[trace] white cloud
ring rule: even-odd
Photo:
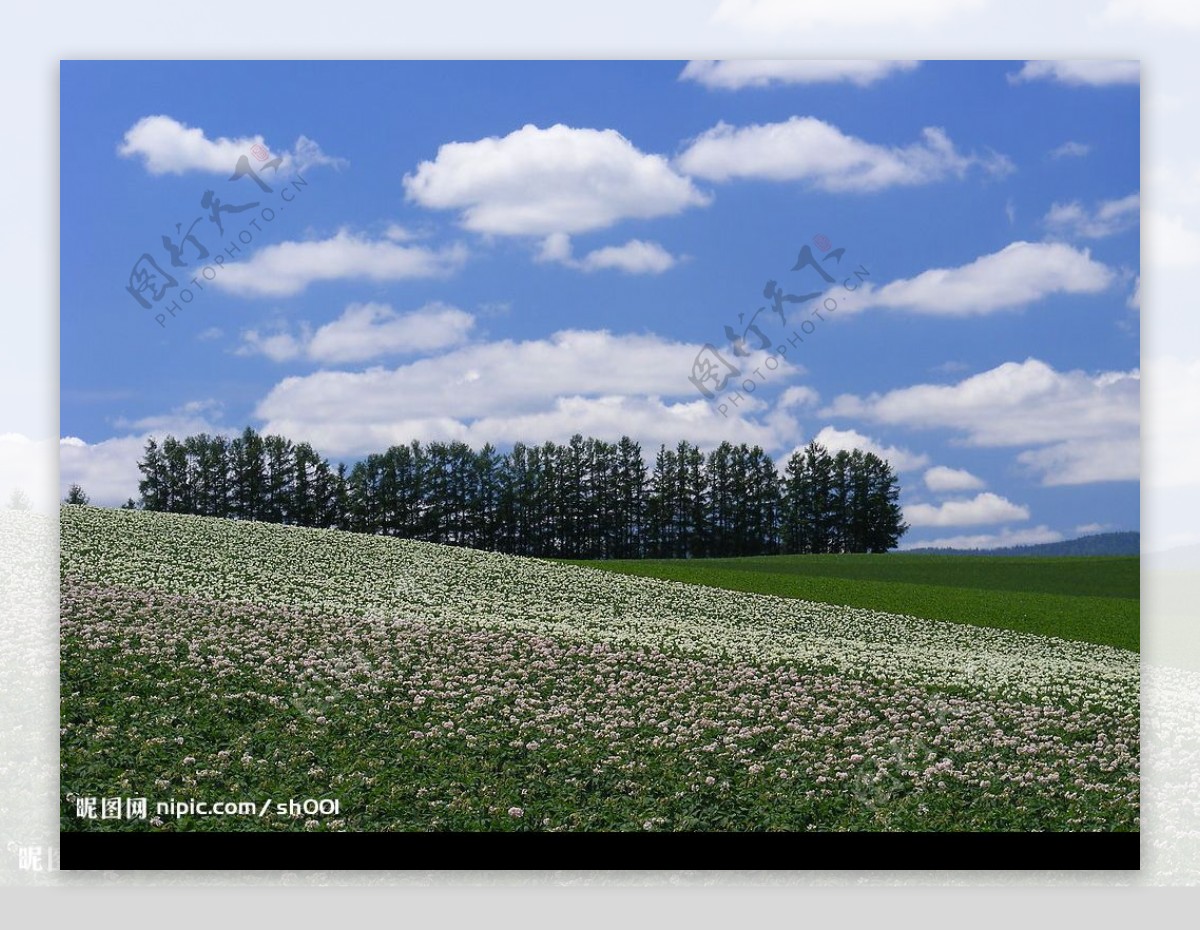
[[[1044,525],[1031,528],[1014,530],[1006,528],[997,533],[991,534],[960,535],[927,540],[906,542],[899,548],[926,548],[985,549],[1058,542],[1064,539],[1063,534]]]
[[[842,430],[827,425],[814,437],[814,441],[823,446],[831,452],[860,450],[873,453],[886,461],[898,472],[912,471],[927,466],[929,462],[929,456],[898,447],[885,445],[874,439],[852,429]]]
[[[726,434],[743,436],[773,450],[795,441],[797,428],[786,410],[755,409],[755,416],[719,416],[687,379],[701,345],[669,341],[655,335],[614,335],[604,331],[567,330],[543,339],[478,343],[393,368],[376,367],[361,372],[323,371],[280,381],[257,406],[256,415],[265,421],[267,431],[308,438],[328,455],[373,451],[414,438],[459,438],[490,441],[539,440],[552,429],[617,436],[637,425],[642,438],[718,440]],[[774,374],[782,384],[802,370],[785,362]]]
[[[474,318],[466,312],[444,304],[431,304],[409,314],[398,314],[385,304],[351,304],[338,319],[317,329],[308,347],[309,356],[320,361],[337,362],[360,361],[386,355],[442,349],[465,341],[474,324]]]
[[[910,279],[897,280],[878,288],[866,285],[859,288],[858,297],[847,309],[860,310],[872,307],[891,308],[932,315],[955,316],[979,315],[1022,307],[1056,293],[1087,294],[1102,292],[1115,280],[1115,272],[1091,257],[1088,250],[1080,250],[1063,243],[1016,241],[994,253],[980,257],[962,267],[930,269]]]
[[[251,296],[289,296],[299,293],[315,282],[345,279],[364,279],[380,282],[417,278],[444,277],[459,269],[467,259],[466,247],[457,244],[436,250],[421,246],[403,246],[388,239],[372,240],[343,229],[329,239],[297,242],[293,241],[267,246],[255,252],[245,261],[225,264],[212,283],[233,293]]]
[[[198,333],[196,337],[197,341],[213,341],[219,339],[224,335],[224,331],[219,327],[212,326],[205,329]]]
[[[861,28],[874,25],[929,25],[983,6],[986,0],[914,0],[901,4],[888,0],[859,0],[853,3],[831,3],[826,0],[722,0],[712,17],[714,23],[748,30],[774,32],[783,29],[819,31],[827,27],[844,27]]]
[[[588,253],[581,259],[574,259],[569,235],[555,232],[543,240],[536,256],[537,261],[558,263],[587,272],[602,270],[617,270],[630,274],[657,274],[670,270],[679,260],[657,243],[634,239],[622,245],[601,247]]]
[[[1054,159],[1077,157],[1085,157],[1091,152],[1091,146],[1087,144],[1069,140],[1056,147],[1049,152],[1049,156]]]
[[[275,361],[287,361],[303,356],[313,361],[327,363],[359,362],[381,357],[442,349],[463,343],[476,322],[472,315],[446,304],[434,303],[409,313],[400,314],[384,303],[350,304],[337,319],[314,330],[307,324],[300,324],[298,335],[285,328],[272,333],[249,330],[243,333],[243,341],[236,354],[263,355]]]
[[[1140,443],[1136,434],[1108,438],[1073,440],[1022,452],[1017,457],[1017,461],[1043,476],[1043,483],[1051,486],[1087,484],[1108,481],[1138,480],[1140,476]]]
[[[461,225],[473,231],[506,235],[548,235],[554,233],[576,233],[604,228],[624,219],[644,219],[677,214],[689,207],[707,205],[712,199],[694,186],[691,180],[677,173],[663,156],[643,153],[617,131],[576,128],[558,124],[544,130],[530,124],[501,138],[495,136],[472,142],[454,142],[441,145],[434,160],[423,162],[403,180],[408,199],[430,209],[459,209]]]
[[[220,406],[211,401],[197,401],[186,404],[170,413],[146,417],[132,422],[118,421],[118,428],[130,430],[128,434],[90,443],[76,437],[64,437],[59,441],[60,481],[59,497],[64,496],[71,483],[78,483],[89,496],[91,503],[103,506],[119,506],[129,498],[139,499],[138,485],[141,475],[136,465],[144,451],[146,440],[152,437],[159,441],[169,434],[179,438],[200,433],[231,435],[232,429],[215,424],[220,415]]]
[[[115,424],[118,428],[139,430],[157,434],[173,433],[180,435],[203,432],[211,432],[216,428],[212,424],[221,418],[222,405],[212,398],[188,402],[164,414],[156,414],[132,420],[121,418],[116,419]]]
[[[60,495],[64,498],[71,483],[79,484],[89,496],[90,502],[94,505],[116,507],[130,498],[139,499],[138,484],[141,477],[137,464],[145,448],[145,436],[123,436],[111,438],[97,443],[87,443],[76,437],[64,437],[60,442],[59,456],[60,464]]]
[[[546,236],[542,241],[535,259],[540,262],[551,262],[569,264],[573,261],[573,249],[570,237],[567,233],[557,232]]]
[[[393,242],[408,242],[419,238],[419,235],[405,227],[395,223],[390,223],[384,231],[384,237]]]
[[[1027,507],[1015,504],[1003,497],[990,492],[983,492],[970,499],[950,500],[936,505],[924,503],[908,504],[903,507],[904,519],[913,527],[945,527],[996,524],[1029,519],[1029,511]]]
[[[339,170],[349,166],[348,160],[340,157],[326,155],[315,141],[301,134],[293,145],[292,153],[283,152],[283,162],[279,170],[287,171],[293,169],[299,173],[311,167],[322,166],[328,166]]]
[[[582,269],[588,271],[607,269],[614,269],[633,274],[656,274],[666,271],[676,264],[677,259],[657,243],[634,239],[620,246],[607,246],[589,252],[580,262]]]
[[[1126,304],[1128,308],[1140,311],[1141,307],[1141,294],[1140,275],[1135,279],[1134,288],[1127,299]]]
[[[613,440],[626,434],[643,444],[643,451],[651,461],[654,450],[661,444],[673,445],[684,438],[707,450],[726,440],[773,448],[779,443],[781,432],[790,433],[797,427],[789,420],[756,419],[748,417],[721,418],[713,415],[711,405],[701,399],[670,402],[655,396],[604,395],[597,397],[566,396],[556,398],[548,409],[525,413],[483,417],[470,423],[443,420],[431,423],[418,421],[400,427],[431,438],[457,438],[476,446],[488,442],[499,444],[522,440],[564,442],[577,433]]]
[[[182,174],[191,171],[231,176],[239,158],[244,155],[251,157],[255,145],[267,149],[262,135],[209,139],[201,128],[188,126],[164,114],[143,117],[126,132],[117,152],[124,157],[140,157],[147,171],[153,175]],[[302,135],[296,141],[291,151],[266,153],[283,159],[277,170],[282,172],[299,171],[319,165],[341,167],[348,163],[343,159],[326,156],[314,141]],[[251,158],[251,168],[256,167],[261,159]]]
[[[1015,83],[1038,80],[1050,80],[1073,86],[1102,86],[1140,83],[1140,65],[1138,61],[1120,60],[1052,60],[1048,61],[1026,61],[1020,71],[1009,75],[1010,82]]]
[[[285,325],[267,332],[257,329],[245,330],[241,335],[242,341],[234,354],[245,356],[260,355],[276,362],[290,361],[304,354],[306,345],[311,338],[311,330],[302,323],[299,335],[294,335]]]
[[[864,87],[893,74],[915,69],[920,62],[895,60],[765,59],[732,59],[728,60],[696,60],[688,62],[680,76],[680,80],[693,80],[707,87],[734,90],[750,87],[765,87],[776,84],[804,84],[845,82]]]
[[[797,385],[789,387],[781,393],[776,403],[777,409],[789,409],[795,407],[803,407],[816,405],[819,401],[819,393],[810,387]]]
[[[975,490],[985,487],[985,482],[968,471],[961,469],[956,469],[945,466],[934,466],[925,472],[923,479],[927,488],[934,493],[941,493]]]
[[[1114,525],[1110,523],[1104,523],[1094,522],[1076,526],[1074,532],[1083,535],[1091,535],[1105,532],[1113,530]]]
[[[1023,363],[1009,362],[951,385],[922,384],[864,397],[846,395],[838,396],[824,414],[853,417],[889,425],[957,431],[968,445],[987,447],[1028,447],[1017,459],[1042,477],[1043,485],[1074,484],[1113,480],[1137,480],[1139,473],[1139,372],[1109,371],[1091,374],[1080,371],[1059,372],[1040,360],[1030,358]]]
[[[837,127],[816,118],[792,116],[787,122],[737,127],[721,122],[694,139],[674,162],[687,174],[721,182],[735,178],[756,178],[777,181],[803,181],[818,189],[833,192],[871,192],[895,186],[928,184],[950,176],[960,177],[976,164],[993,173],[1005,173],[1013,168],[1005,157],[993,154],[984,157],[960,154],[942,128],[925,128],[919,141],[905,147],[880,146],[843,133]]]
[[[1124,197],[1100,202],[1090,211],[1077,201],[1053,204],[1043,220],[1051,234],[1093,239],[1104,238],[1134,228],[1138,223],[1140,215],[1140,195],[1136,193]]]

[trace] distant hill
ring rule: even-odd
[[[1052,543],[984,549],[920,548],[904,550],[905,553],[920,553],[966,555],[997,556],[1135,556],[1140,554],[1140,532],[1114,532],[1097,534]]]

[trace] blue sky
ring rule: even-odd
[[[883,452],[900,472],[910,545],[1041,542],[1101,529],[1138,529],[1139,125],[1137,65],[1118,62],[739,62],[67,62],[61,69],[61,474],[107,504],[136,494],[136,460],[146,436],[255,427],[311,442],[327,457],[346,461],[414,438],[496,443],[632,434],[650,455],[660,442],[756,441],[779,459],[810,440]],[[763,306],[767,279],[794,295],[828,289],[824,297],[760,314],[743,358],[725,338]],[[127,291],[132,268],[145,252],[178,283],[146,309]],[[742,371],[709,400],[688,380],[705,343]],[[187,244],[173,269],[161,237],[192,227],[208,258]],[[206,191],[246,212],[221,214],[223,236],[200,203]],[[805,245],[836,280],[829,286],[811,269],[791,270]],[[231,174],[243,153],[271,192]],[[842,284],[854,267],[870,272],[853,293]],[[818,319],[810,311],[829,298],[838,308]]]

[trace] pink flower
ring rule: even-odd
[[[508,815],[515,819],[523,817],[524,813],[523,808],[514,806],[508,809]]]

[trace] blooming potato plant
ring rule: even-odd
[[[248,817],[81,821],[64,801],[62,829],[287,830],[1137,830],[1139,778],[1138,655],[1085,643],[609,573],[555,563],[391,538],[157,513],[66,506],[61,511],[62,781],[64,795],[215,799],[338,798],[337,818]]]

